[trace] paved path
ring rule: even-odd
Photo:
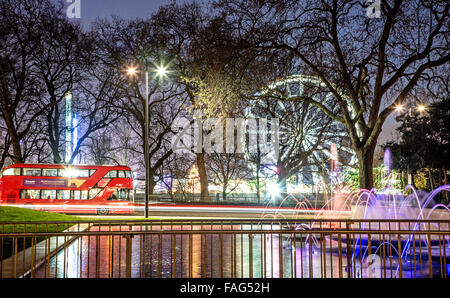
[[[74,236],[61,236],[57,237],[51,237],[36,244],[0,262],[0,278],[18,278],[30,275],[33,277],[34,273],[34,269],[44,263],[48,259],[49,259],[61,249],[73,240]],[[82,232],[89,228],[89,224],[77,224],[66,230],[66,232]],[[23,241],[23,238],[18,238],[17,242]]]

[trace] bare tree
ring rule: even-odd
[[[106,127],[120,116],[110,103],[118,96],[117,91],[110,88],[102,81],[94,81],[93,72],[103,76],[103,80],[109,80],[107,71],[98,69],[95,53],[95,41],[89,34],[83,33],[79,25],[69,22],[66,16],[62,5],[56,5],[51,1],[19,1],[2,0],[0,4],[1,12],[0,21],[7,29],[1,33],[2,40],[0,78],[2,82],[0,93],[3,117],[12,149],[12,158],[14,162],[22,162],[31,156],[41,162],[51,160],[56,163],[61,163],[65,159],[61,156],[64,151],[64,134],[66,129],[64,100],[69,91],[74,95],[74,112],[78,114],[78,130],[80,134],[71,157],[67,162],[71,163],[78,154],[80,147],[88,136],[95,131]]]
[[[182,111],[187,97],[182,88],[178,86],[179,80],[169,78],[165,80],[155,77],[155,69],[162,61],[162,57],[169,56],[166,51],[161,50],[156,39],[156,34],[149,34],[158,29],[149,21],[138,20],[132,21],[127,21],[120,19],[115,19],[111,22],[99,22],[94,29],[99,32],[98,36],[104,54],[101,62],[103,67],[112,69],[114,78],[107,81],[110,85],[120,89],[123,95],[114,102],[114,107],[123,111],[125,120],[131,133],[139,139],[141,149],[137,149],[143,156],[144,148],[145,122],[144,116],[146,95],[149,99],[150,123],[150,140],[149,149],[150,167],[149,171],[151,178],[151,191],[155,186],[163,165],[172,154],[171,142],[173,134],[172,123]],[[149,85],[151,94],[145,94],[146,90],[144,72],[149,72],[150,78]],[[127,67],[135,66],[138,70],[136,76],[128,76],[126,72]]]
[[[221,188],[223,201],[227,199],[227,194],[234,191],[240,184],[242,182],[249,178],[251,171],[245,158],[244,154],[230,153],[212,153],[207,155],[207,168],[213,183]]]
[[[320,82],[334,98],[339,107],[338,112],[333,111],[321,102],[315,100],[309,93],[300,94],[297,99],[314,105],[319,108],[332,119],[344,125],[351,140],[352,147],[359,161],[359,175],[361,188],[373,188],[373,158],[378,138],[387,117],[394,111],[396,106],[405,102],[416,88],[438,83],[444,67],[449,62],[448,25],[449,2],[436,0],[381,0],[381,18],[367,18],[366,11],[370,4],[365,1],[349,0],[261,1],[219,0],[217,4],[221,9],[220,13],[227,16],[227,30],[233,29],[231,43],[240,45],[241,56],[266,57],[270,55],[291,55],[296,60],[294,64],[301,73],[312,76]]]
[[[198,58],[198,54],[194,48],[195,41],[208,42],[202,39],[202,31],[208,19],[201,6],[196,3],[191,3],[180,5],[173,2],[171,4],[161,7],[157,13],[153,16],[151,21],[155,28],[154,33],[158,43],[172,59],[172,64],[174,68],[175,76],[187,95],[191,108],[196,106],[197,101],[196,86],[189,81],[193,78],[198,70],[195,66]],[[208,178],[206,164],[206,157],[204,151],[195,153],[199,174],[201,193],[201,201],[209,201]],[[204,66],[208,68],[207,61]]]
[[[37,104],[37,98],[44,93],[44,88],[40,79],[37,75],[36,57],[47,54],[41,51],[35,51],[41,46],[41,35],[45,27],[45,20],[60,19],[58,9],[48,1],[1,0],[0,5],[0,22],[2,29],[0,35],[0,93],[1,115],[4,121],[8,134],[12,151],[11,157],[14,162],[23,162],[25,158],[22,146],[33,129],[38,118],[42,116],[49,107],[55,105],[54,101],[41,106]],[[25,144],[30,148],[34,144]]]

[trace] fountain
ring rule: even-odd
[[[386,148],[384,154],[383,162],[384,166],[387,170],[389,176],[390,171],[392,168],[392,155],[390,150],[388,149],[390,148]]]
[[[384,164],[387,171],[386,185],[381,191],[371,190],[364,190],[359,193],[353,193],[343,188],[337,188],[332,196],[325,202],[321,208],[314,210],[314,220],[308,223],[301,223],[301,218],[294,217],[300,221],[293,227],[282,227],[286,229],[303,230],[311,230],[319,228],[320,221],[314,221],[321,218],[331,219],[344,218],[362,220],[381,220],[370,223],[364,222],[354,224],[346,228],[362,230],[399,230],[401,235],[395,234],[392,239],[384,239],[384,237],[360,233],[357,237],[349,240],[354,242],[354,248],[350,255],[351,263],[360,270],[352,274],[362,274],[363,266],[371,266],[374,257],[385,256],[389,250],[391,271],[392,276],[398,276],[400,270],[413,271],[420,270],[429,265],[421,262],[440,262],[446,264],[450,264],[450,241],[447,236],[429,235],[417,235],[416,231],[436,231],[447,228],[450,223],[450,202],[439,203],[435,200],[441,193],[450,191],[450,185],[444,185],[429,193],[417,190],[409,184],[403,191],[395,191],[389,184],[392,166],[391,152],[387,149],[384,156]],[[299,235],[285,237],[285,250],[295,242],[302,241],[306,247],[312,246],[312,251],[319,249],[321,238],[309,233],[305,238]],[[297,198],[291,194],[280,201],[279,209],[287,201],[292,200],[296,202],[295,208],[300,211],[297,215],[308,210],[313,210],[313,203],[305,197]],[[337,252],[339,244],[337,236],[331,236],[324,239],[333,243],[327,251],[332,254]],[[265,213],[262,217],[278,218],[284,215],[275,213]],[[339,241],[343,244],[348,244],[346,237],[340,237]],[[419,222],[424,220],[442,221],[441,223]]]

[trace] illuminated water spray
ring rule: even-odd
[[[388,149],[390,148],[386,148],[384,155],[383,162],[385,168],[387,169],[389,175],[391,168],[392,170],[392,155],[390,150]]]

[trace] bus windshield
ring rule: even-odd
[[[117,189],[108,199],[108,201],[133,201],[133,194],[132,190],[128,189]]]

